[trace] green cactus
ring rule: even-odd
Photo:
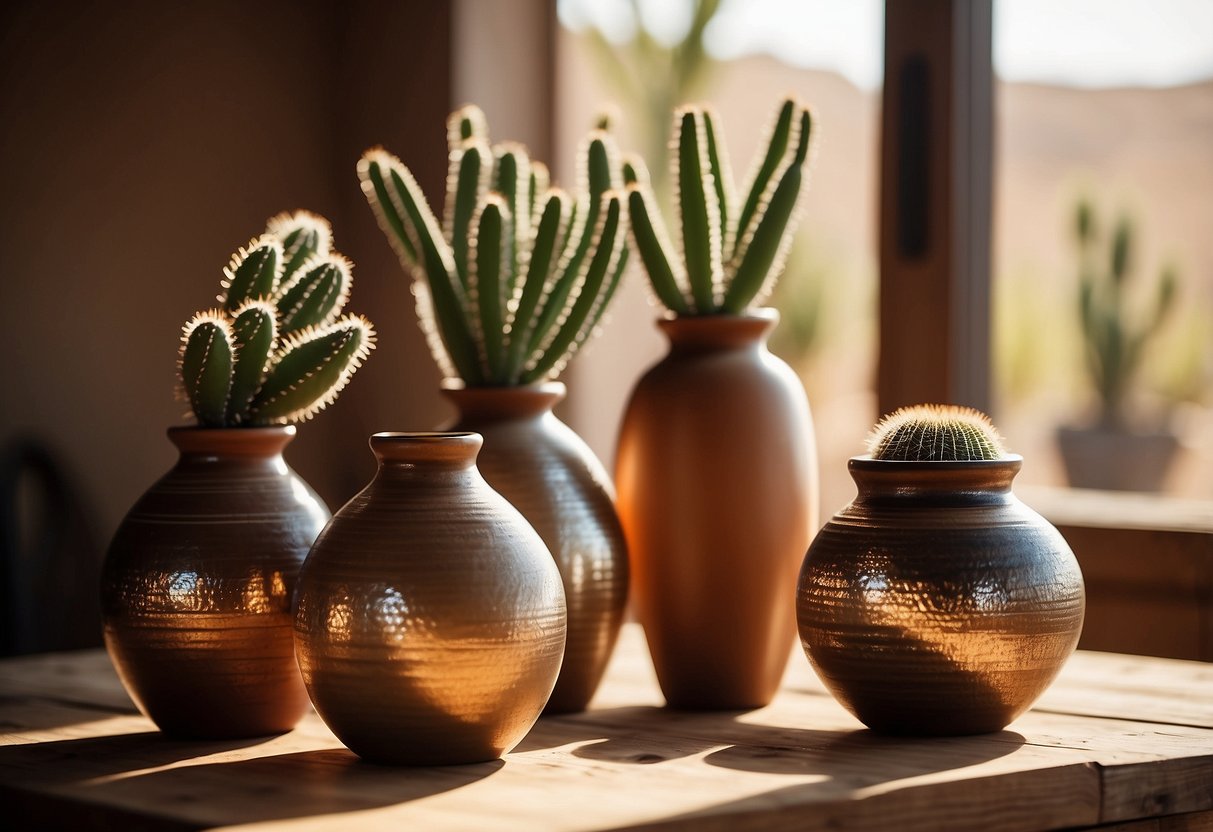
[[[381,148],[366,151],[357,169],[364,193],[405,268],[413,272],[418,316],[434,357],[445,374],[472,386],[507,386],[527,384],[556,377],[598,325],[617,288],[626,264],[626,208],[620,195],[623,179],[613,138],[604,130],[591,131],[578,150],[578,188],[574,196],[550,186],[547,167],[530,159],[525,147],[512,143],[490,146],[483,112],[472,105],[452,113],[447,126],[450,165],[441,224],[406,166]]]
[[[272,217],[264,234],[236,253],[225,270],[219,308],[197,314],[185,325],[180,356],[181,389],[201,427],[225,427],[279,424],[307,420],[331,403],[373,347],[375,334],[370,322],[358,315],[339,316],[350,294],[352,264],[331,250],[331,232],[325,219],[303,212]]]
[[[791,97],[778,108],[764,154],[755,162],[744,201],[739,206],[725,145],[718,139],[714,114],[701,107],[687,106],[676,111],[672,149],[672,166],[678,210],[678,246],[672,244],[657,207],[657,201],[641,162],[630,160],[626,171],[632,242],[648,274],[655,296],[671,311],[679,315],[740,314],[769,295],[785,262],[793,237],[806,184],[812,129],[812,113]]]
[[[1121,216],[1114,227],[1106,252],[1106,268],[1101,262],[1100,247],[1103,237],[1093,208],[1087,199],[1080,199],[1075,212],[1075,235],[1079,257],[1079,307],[1086,361],[1091,380],[1100,400],[1100,426],[1111,429],[1122,428],[1126,425],[1126,397],[1149,342],[1157,335],[1173,308],[1178,286],[1178,273],[1169,265],[1161,270],[1145,315],[1135,315],[1133,310],[1139,308],[1140,300],[1132,296],[1130,285],[1134,271],[1134,225],[1128,216]]]
[[[877,424],[869,438],[869,452],[873,459],[899,461],[967,461],[996,460],[1007,456],[1002,439],[987,416],[973,408],[943,405],[918,405],[900,409],[886,416]]]

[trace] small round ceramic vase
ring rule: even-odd
[[[485,440],[476,464],[488,483],[522,513],[539,534],[554,557],[563,580],[568,613],[568,634],[561,672],[544,713],[557,714],[584,710],[600,683],[623,621],[628,592],[628,563],[626,546],[614,504],[614,491],[604,467],[583,440],[552,413],[552,408],[566,396],[564,384],[553,382],[523,387],[471,388],[449,381],[442,392],[458,408],[459,416],[447,430],[478,432]]]
[[[295,435],[294,426],[255,428],[170,428],[167,434],[180,453],[176,465],[141,497],[122,522],[110,546],[102,571],[101,603],[106,644],[120,679],[140,709],[168,735],[213,739],[267,735],[289,731],[308,709],[308,700],[293,653],[291,600],[301,562],[330,514],[320,499],[283,461],[282,451]]]
[[[295,629],[298,661],[316,711],[342,742],[366,760],[388,764],[431,765],[473,763],[499,758],[521,740],[541,714],[559,674],[566,636],[566,609],[560,574],[544,542],[516,509],[489,487],[475,466],[482,439],[475,433],[380,433],[369,440],[380,467],[370,484],[334,515],[306,559],[299,581]]]
[[[763,309],[746,316],[720,315],[663,319],[657,324],[670,341],[670,352],[640,379],[629,401],[621,428],[616,469],[619,511],[632,559],[632,591],[637,615],[643,626],[663,694],[672,707],[691,709],[743,709],[765,706],[776,692],[795,642],[794,593],[797,571],[816,525],[818,491],[815,447],[807,399],[801,383],[789,367],[767,350],[766,340],[779,319],[776,311]]]
[[[839,701],[868,727],[887,734],[964,735],[999,731],[1025,711],[1050,684],[1077,645],[1084,615],[1084,585],[1077,561],[1059,531],[1012,495],[1012,481],[1022,466],[1020,456],[999,459],[975,461],[895,461],[856,457],[848,466],[859,491],[856,499],[823,527],[808,550],[798,583],[797,614],[802,645],[818,675]]]

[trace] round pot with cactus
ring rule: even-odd
[[[795,638],[792,601],[797,569],[816,526],[818,493],[815,443],[805,390],[791,369],[767,350],[766,342],[779,317],[774,310],[759,307],[782,269],[806,186],[812,124],[810,111],[791,98],[779,106],[764,150],[755,162],[745,191],[735,195],[727,153],[711,110],[688,106],[676,112],[670,152],[677,209],[672,242],[641,164],[632,164],[627,192],[633,249],[646,270],[655,296],[669,311],[657,324],[670,343],[669,353],[637,382],[627,406],[619,438],[616,469],[620,513],[632,558],[634,601],[667,703],[683,708],[734,709],[765,706],[777,689]]]
[[[896,734],[951,735],[993,732],[1002,729],[1028,708],[1050,684],[1078,643],[1085,607],[1084,585],[1077,561],[1058,531],[1011,492],[1023,458],[1008,452],[986,416],[968,408],[921,406],[901,410],[885,418],[873,432],[868,455],[851,458],[849,468],[858,490],[856,498],[822,527],[805,556],[796,594],[796,612],[802,644],[813,667],[836,698],[870,729]]]
[[[302,212],[272,218],[264,234],[236,253],[225,273],[219,307],[196,315],[185,327],[179,361],[180,389],[198,425],[169,428],[168,435],[180,454],[176,465],[141,497],[120,524],[104,561],[101,590],[105,640],[118,674],[137,705],[167,734],[221,739],[289,731],[307,709],[308,701],[294,656],[291,604],[301,563],[330,514],[320,499],[285,463],[281,453],[297,432],[293,422],[307,420],[331,402],[373,346],[375,332],[364,318],[340,314],[350,292],[350,263],[332,251],[329,224],[321,218]]]
[[[1171,268],[1162,270],[1145,303],[1134,292],[1134,226],[1126,216],[1117,221],[1103,251],[1101,247],[1105,240],[1089,201],[1080,201],[1075,213],[1075,229],[1080,261],[1078,305],[1086,370],[1099,404],[1094,424],[1058,428],[1058,441],[1070,486],[1082,488],[1160,492],[1180,444],[1174,434],[1164,428],[1144,429],[1131,418],[1130,400],[1149,347],[1172,312],[1178,287],[1177,273]]]
[[[368,150],[357,168],[365,195],[406,270],[413,274],[417,313],[433,354],[444,375],[443,392],[459,414],[444,430],[478,432],[485,438],[477,463],[488,483],[510,501],[536,529],[554,556],[563,579],[568,611],[568,633],[564,662],[546,713],[584,710],[599,684],[622,623],[628,588],[628,559],[608,474],[586,444],[551,411],[566,393],[557,376],[597,328],[626,268],[626,209],[621,196],[622,172],[612,136],[601,128],[590,133],[579,148],[577,187],[572,193],[550,185],[547,169],[518,144],[490,145],[484,115],[470,105],[452,114],[448,123],[450,169],[441,223],[406,166],[384,150]]]

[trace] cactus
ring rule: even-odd
[[[357,167],[362,188],[384,232],[407,270],[413,272],[417,313],[434,357],[445,375],[462,379],[468,386],[505,386],[527,384],[555,377],[594,332],[615,293],[626,264],[626,207],[620,195],[622,172],[612,136],[604,130],[592,130],[578,149],[578,190],[572,195],[550,185],[547,167],[530,159],[525,148],[515,143],[490,146],[484,114],[472,105],[452,113],[447,126],[450,164],[444,209],[440,223],[407,167],[383,149],[367,150]]]
[[[331,250],[331,232],[325,219],[303,212],[272,217],[264,234],[236,252],[224,273],[218,308],[197,314],[185,325],[179,362],[181,389],[201,427],[219,427],[278,424],[307,420],[331,403],[373,347],[375,336],[371,323],[360,316],[339,316],[350,294],[352,264]]]
[[[656,206],[656,199],[640,160],[629,161],[627,193],[633,244],[649,276],[653,291],[662,304],[677,315],[740,314],[769,295],[787,257],[806,188],[812,129],[812,113],[791,97],[779,107],[763,154],[754,163],[743,203],[735,194],[726,146],[717,137],[714,113],[696,105],[681,108],[675,113],[671,160],[678,213],[678,246],[672,243]]]
[[[1113,230],[1106,256],[1106,269],[1099,267],[1101,235],[1091,204],[1082,198],[1075,211],[1075,234],[1079,255],[1079,307],[1088,371],[1100,400],[1100,426],[1111,429],[1123,428],[1126,422],[1125,399],[1146,347],[1161,328],[1173,307],[1178,284],[1178,275],[1172,267],[1162,268],[1147,314],[1135,317],[1130,310],[1137,302],[1128,293],[1133,272],[1134,226],[1127,216],[1120,217]]]
[[[883,418],[875,427],[869,439],[869,451],[872,459],[899,461],[967,461],[996,460],[1007,456],[1003,441],[986,414],[972,408],[941,405],[920,405],[900,409]]]

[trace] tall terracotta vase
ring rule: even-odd
[[[1046,689],[1077,645],[1084,614],[1084,587],[1077,561],[1059,531],[1016,498],[1010,488],[1023,460],[1016,455],[995,461],[915,462],[851,458],[849,468],[858,488],[857,498],[825,525],[808,551],[799,581],[797,613],[803,646],[819,676],[840,702],[871,728],[888,733],[939,735],[997,732],[1021,714]]]
[[[373,481],[339,511],[320,536],[303,566],[297,596],[296,637],[298,659],[311,697],[320,716],[350,749],[369,760],[395,764],[431,765],[479,762],[498,758],[519,742],[538,718],[556,682],[565,645],[566,611],[559,571],[541,539],[515,508],[489,487],[474,465],[482,439],[474,433],[387,434],[370,438],[379,466]]]
[[[445,384],[443,392],[460,412],[449,430],[479,432],[485,440],[477,465],[491,486],[510,501],[534,527],[554,557],[563,580],[568,612],[568,636],[562,670],[545,712],[551,714],[584,710],[598,687],[615,644],[624,615],[628,586],[628,565],[626,545],[614,505],[614,491],[604,467],[580,437],[553,415],[552,408],[565,397],[565,385],[555,382],[525,387],[467,388],[457,382]]]
[[[309,706],[293,653],[291,602],[300,564],[330,514],[319,498],[283,461],[282,450],[295,436],[294,426],[259,428],[170,428],[167,434],[179,451],[179,462],[136,503],[117,530],[103,566],[101,598],[106,644],[119,675],[136,704],[167,734],[201,738],[230,738],[281,733],[292,728]]]
[[[769,352],[765,343],[779,316],[773,309],[748,315],[675,318],[657,322],[671,343],[668,355],[641,378],[632,394],[621,429],[616,470],[620,514],[632,558],[634,604],[645,631],[663,693],[672,707],[736,710],[766,705],[775,693],[795,640],[794,591],[798,568],[816,525],[818,495],[815,448],[809,410],[802,385],[788,366]]]

